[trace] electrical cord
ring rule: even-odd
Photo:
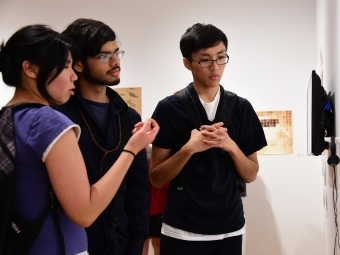
[[[339,232],[337,216],[338,216],[337,203],[338,198],[337,183],[336,167],[334,165],[333,168],[334,179],[333,184],[333,205],[335,221],[335,229],[336,227],[335,233],[334,248],[334,252],[333,254],[335,255],[336,249],[337,244],[339,249],[340,249]]]

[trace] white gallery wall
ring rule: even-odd
[[[116,31],[126,53],[121,62],[121,83],[118,87],[142,87],[142,118],[150,117],[158,101],[187,85],[191,80],[191,74],[183,67],[178,41],[187,28],[197,22],[214,24],[225,32],[229,40],[229,49],[230,61],[227,65],[221,84],[226,88],[249,100],[256,111],[291,110],[293,118],[293,155],[259,155],[260,170],[257,180],[248,186],[248,196],[244,200],[247,233],[244,242],[244,255],[331,255],[325,251],[334,241],[326,241],[326,231],[324,227],[325,215],[323,196],[322,157],[307,156],[307,88],[312,70],[317,69],[319,49],[317,29],[317,6],[322,5],[315,0],[218,0],[214,1],[192,0],[178,0],[166,1],[150,0],[138,1],[126,0],[122,1],[58,0],[33,0],[29,1],[11,0],[0,0],[0,40],[7,40],[11,34],[24,25],[39,23],[48,24],[60,32],[76,18],[91,18],[100,20],[108,24]],[[0,105],[4,105],[14,91],[0,81]]]
[[[320,68],[320,75],[324,86],[327,92],[331,91],[335,107],[335,136],[340,137],[340,118],[338,117],[340,109],[339,92],[340,94],[340,47],[340,2],[337,0],[317,0],[317,26],[318,48],[318,60]],[[335,249],[336,254],[340,254],[339,235],[337,235],[337,244],[335,245],[335,236],[337,231],[335,222],[337,219],[337,215],[333,212],[336,211],[332,208],[325,216],[326,249],[327,253],[325,254],[333,254]],[[334,189],[334,183],[339,187],[339,165],[334,168],[325,164],[325,183],[324,188],[325,200],[329,206],[334,206],[333,197],[337,197],[336,189]],[[325,162],[326,162],[330,153],[328,149],[323,157]],[[339,155],[339,144],[337,144],[337,155]],[[335,207],[339,211],[339,200]]]

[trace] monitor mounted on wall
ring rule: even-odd
[[[308,87],[307,94],[307,133],[308,137],[307,138],[308,154],[314,155],[316,156],[321,155],[324,150],[328,148],[328,144],[323,138],[333,136],[334,124],[333,103],[332,105],[330,93],[328,95],[322,86],[320,77],[316,73],[313,69]]]

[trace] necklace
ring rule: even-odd
[[[117,115],[118,123],[119,135],[119,139],[117,144],[116,147],[110,150],[105,149],[101,146],[99,145],[94,136],[87,121],[86,120],[84,115],[78,102],[79,101],[76,101],[77,107],[79,112],[86,127],[90,134],[92,140],[98,149],[99,148],[103,153],[104,151],[104,154],[101,159],[100,164],[100,176],[104,175],[103,167],[104,159],[108,154],[113,152],[117,150],[119,147],[121,143],[121,126],[120,117],[118,113]]]

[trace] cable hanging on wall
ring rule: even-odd
[[[337,216],[338,216],[337,203],[338,197],[337,184],[337,180],[336,167],[332,165],[334,178],[333,185],[333,205],[334,213],[335,227],[335,231],[334,248],[334,255],[336,254],[336,247],[338,243],[338,247],[340,250],[339,237],[339,232]]]
[[[337,203],[338,199],[337,180],[336,166],[339,164],[340,160],[338,156],[336,154],[336,147],[335,138],[336,137],[332,136],[330,141],[330,145],[331,155],[328,157],[327,162],[332,168],[333,170],[333,207],[334,211],[335,229],[334,249],[333,253],[334,255],[336,254],[336,250],[337,244],[339,249],[340,249],[339,235],[338,220],[337,218],[338,214]]]

